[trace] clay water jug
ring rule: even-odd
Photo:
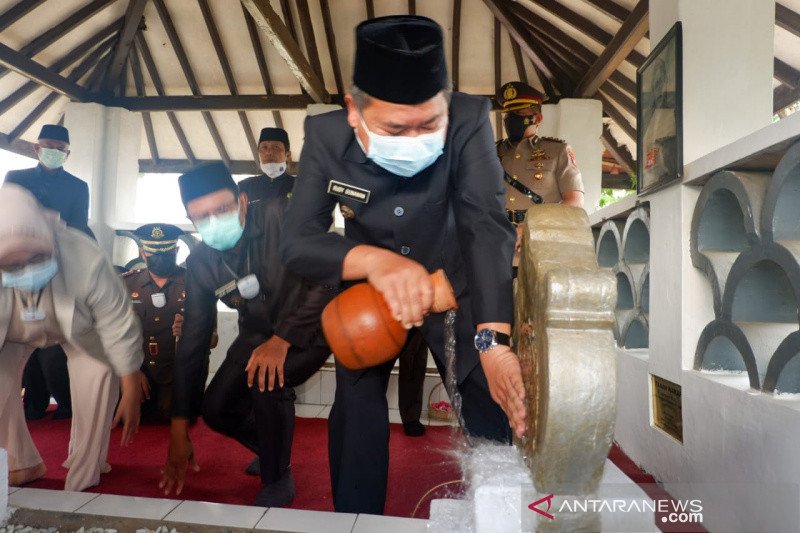
[[[323,330],[329,346],[336,357],[337,362],[352,370],[357,370],[379,365],[394,358],[406,343],[407,331],[400,322],[394,319],[382,295],[370,284],[365,282],[352,286],[335,297],[324,309],[321,318]],[[457,308],[455,297],[451,286],[443,270],[429,274],[434,287],[434,302],[430,312],[437,313]]]

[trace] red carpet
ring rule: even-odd
[[[404,435],[401,424],[391,424],[390,468],[386,515],[410,517],[421,498],[439,483],[460,479],[460,469],[447,452],[455,447],[459,435],[451,427],[428,427],[425,437],[411,438]],[[196,500],[235,504],[250,504],[260,488],[259,479],[247,475],[242,471],[255,455],[236,442],[212,431],[201,422],[190,431],[201,470],[196,473],[190,472],[184,490],[178,499]],[[148,497],[164,497],[158,488],[160,469],[166,458],[168,431],[166,426],[142,426],[130,448],[119,447],[119,429],[112,432],[109,456],[113,471],[101,477],[101,484],[87,491],[102,493]],[[296,496],[291,508],[333,511],[327,452],[327,419],[298,418],[293,449],[293,472],[296,484]],[[31,433],[48,469],[46,477],[27,486],[62,490],[67,471],[60,466],[66,456],[70,427],[70,420],[53,421],[48,418],[28,423]],[[430,493],[416,514],[417,518],[428,518],[429,500],[453,493],[461,484],[452,484]]]

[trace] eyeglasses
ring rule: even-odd
[[[234,200],[211,210],[198,214],[189,214],[189,218],[195,225],[207,223],[211,216],[218,217],[230,213],[237,209],[238,209],[238,201]]]

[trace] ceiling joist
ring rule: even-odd
[[[126,66],[134,38],[139,29],[143,19],[144,10],[148,0],[130,0],[124,18],[124,26],[120,32],[119,37],[104,84],[104,91],[107,92],[114,90],[114,82],[118,81]]]

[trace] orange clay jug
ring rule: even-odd
[[[365,282],[353,286],[342,292],[327,305],[323,311],[321,318],[324,335],[338,363],[352,370],[358,370],[379,365],[396,357],[406,342],[407,331],[400,322],[394,319],[382,295],[370,284]],[[430,274],[434,289],[434,301],[430,312],[437,313],[458,308],[451,285],[442,269]]]

